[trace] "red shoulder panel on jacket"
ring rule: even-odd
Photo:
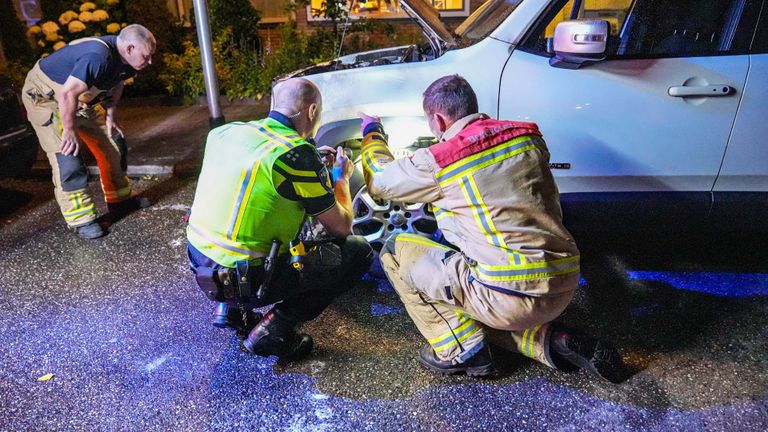
[[[454,137],[449,140],[439,143],[428,148],[433,155],[438,165],[442,168],[476,153],[503,143],[520,136],[531,134],[540,136],[542,135],[535,123],[523,122],[503,121],[491,119],[484,119],[473,122]]]

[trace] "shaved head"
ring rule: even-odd
[[[320,104],[321,98],[319,90],[315,84],[308,80],[303,78],[292,78],[276,84],[273,90],[273,103],[274,109],[290,117],[304,110],[313,103]]]
[[[272,109],[288,117],[291,121],[295,129],[301,137],[305,138],[313,134],[319,125],[320,113],[322,110],[322,100],[320,92],[317,86],[309,80],[302,78],[292,78],[287,80],[279,82],[274,86],[272,94]]]

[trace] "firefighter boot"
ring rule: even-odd
[[[71,230],[76,232],[81,238],[88,239],[96,239],[102,237],[106,234],[99,224],[94,221],[87,224],[75,227],[70,227]]]
[[[445,375],[449,375],[461,373],[465,373],[469,376],[481,377],[489,375],[492,370],[492,364],[490,351],[485,343],[481,349],[464,362],[455,364],[451,361],[440,360],[430,344],[425,344],[419,351],[419,361],[425,368],[433,372]]]
[[[553,325],[552,333],[550,337],[550,353],[554,363],[558,368],[566,370],[574,367],[579,368],[600,379],[614,383],[619,383],[627,377],[627,368],[617,350],[609,344],[595,339],[573,329]]]
[[[313,343],[311,336],[295,331],[298,323],[280,315],[281,314],[272,308],[264,317],[241,344],[241,349],[249,353],[267,357],[273,355],[290,360],[300,359],[308,355],[312,351]]]
[[[107,204],[110,221],[114,223],[122,219],[134,211],[150,207],[152,202],[148,198],[141,196],[134,196],[122,201]]]

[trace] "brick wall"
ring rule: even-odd
[[[266,25],[261,25],[258,31],[264,52],[265,56],[272,56],[283,44],[282,38],[279,29],[279,24],[268,24]]]
[[[403,19],[384,19],[379,21],[382,25],[378,30],[371,32],[358,32],[347,35],[345,45],[351,47],[375,45],[381,47],[404,45],[418,41],[423,41],[421,28],[409,18]],[[265,53],[268,57],[281,47],[283,42],[278,28],[280,24],[262,24],[259,33]],[[311,32],[318,28],[330,27],[330,24],[316,21],[310,21],[306,8],[298,8],[295,13],[296,24],[298,29],[307,32]],[[449,29],[454,29],[466,19],[466,17],[445,17],[441,19]],[[469,0],[471,14],[486,0]]]

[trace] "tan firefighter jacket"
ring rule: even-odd
[[[415,151],[411,157],[394,159],[386,144],[385,136],[375,131],[368,133],[362,142],[362,157],[365,179],[370,194],[383,199],[430,203],[437,219],[437,223],[447,241],[459,248],[471,267],[471,276],[490,289],[515,294],[542,296],[559,294],[573,290],[578,286],[579,252],[572,237],[563,225],[558,190],[549,168],[549,152],[536,124],[494,120],[482,114],[475,114],[457,121],[443,136],[443,141],[428,148]]]

